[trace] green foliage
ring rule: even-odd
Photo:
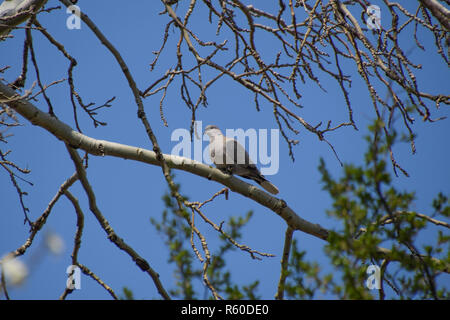
[[[423,216],[413,211],[416,196],[414,192],[401,191],[396,188],[387,164],[390,149],[397,141],[397,135],[395,131],[385,140],[380,132],[385,124],[378,120],[370,128],[371,135],[366,137],[369,147],[365,155],[363,167],[350,164],[344,165],[342,177],[334,179],[326,168],[325,163],[321,160],[319,167],[324,187],[333,200],[332,208],[326,213],[340,222],[341,228],[330,234],[330,240],[324,249],[342,278],[342,284],[332,288],[339,298],[358,299],[369,299],[373,297],[365,285],[367,265],[374,263],[380,266],[384,261],[377,252],[377,246],[381,245],[390,247],[397,262],[391,262],[382,275],[384,285],[389,286],[396,295],[391,298],[449,298],[446,288],[439,284],[439,269],[432,257],[438,257],[445,263],[449,263],[448,239],[435,225],[431,226]],[[447,197],[440,192],[432,204],[435,212],[429,217],[448,217],[449,209]],[[438,240],[433,244],[424,244],[424,240],[418,241],[418,236],[425,234],[427,239]],[[410,257],[421,255],[420,263]],[[385,289],[379,291],[379,297],[384,298]],[[446,245],[448,254],[442,254]],[[417,249],[419,242],[422,247]]]
[[[296,239],[292,241],[291,256],[286,273],[289,280],[285,285],[285,293],[288,298],[293,299],[319,299],[324,297],[323,295],[329,291],[330,285],[332,285],[332,275],[330,274],[324,276],[320,275],[320,268],[318,262],[309,262],[305,261],[305,257],[306,251],[299,251]]]
[[[120,297],[121,300],[134,300],[134,296],[132,291],[127,287],[123,287],[122,290],[123,296]]]
[[[195,299],[195,293],[192,284],[193,278],[198,278],[201,274],[201,270],[194,270],[192,266],[194,257],[191,253],[192,249],[186,248],[185,244],[189,242],[191,231],[190,226],[183,221],[190,216],[185,210],[181,212],[172,197],[167,192],[163,198],[166,208],[162,214],[162,221],[160,222],[153,218],[149,221],[155,226],[157,231],[164,235],[166,244],[169,249],[169,258],[168,262],[176,266],[175,273],[176,285],[175,289],[170,290],[170,294],[174,297],[178,297],[184,299]]]

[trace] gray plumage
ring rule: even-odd
[[[219,169],[230,174],[235,174],[244,178],[253,180],[263,187],[267,191],[273,194],[278,194],[279,192],[278,188],[268,181],[260,172],[254,163],[253,163],[244,147],[237,141],[233,139],[225,137],[217,126],[209,125],[205,128],[205,133],[210,137],[210,156],[212,161],[216,166]]]

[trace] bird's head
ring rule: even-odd
[[[222,133],[218,127],[214,125],[209,125],[207,126],[206,127],[204,133],[208,135],[211,138],[213,138],[218,135],[222,135]]]

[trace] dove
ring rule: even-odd
[[[205,134],[209,136],[210,142],[209,146],[211,159],[215,166],[222,171],[240,176],[244,178],[253,180],[264,188],[265,190],[274,195],[279,193],[279,189],[265,178],[251,159],[245,149],[239,142],[234,139],[225,137],[216,125],[208,125],[205,129]]]

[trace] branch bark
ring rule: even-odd
[[[20,3],[17,1],[3,2],[0,7],[0,37],[8,34],[11,30],[11,29],[27,20],[39,9],[44,6],[47,0],[24,0]]]
[[[155,152],[137,147],[117,143],[103,140],[98,140],[85,135],[73,130],[70,126],[42,111],[29,102],[22,99],[17,99],[16,92],[0,82],[0,97],[13,100],[5,102],[34,125],[44,128],[58,139],[63,141],[75,148],[79,148],[95,156],[104,156],[108,155],[125,159],[135,160],[153,165],[160,166],[161,162],[158,160]],[[234,191],[259,203],[275,212],[287,222],[293,229],[302,231],[320,238],[326,240],[328,236],[328,231],[317,224],[314,224],[301,218],[288,206],[284,200],[273,197],[260,189],[233,176],[228,175],[217,169],[196,161],[182,157],[163,154],[164,161],[171,168],[183,170],[208,179],[213,180],[222,184]]]
[[[147,261],[143,258],[121,238],[116,233],[101,212],[97,205],[95,194],[88,180],[85,168],[83,167],[82,160],[79,156],[77,151],[66,144],[67,149],[74,164],[78,175],[79,180],[89,200],[89,207],[92,212],[104,231],[106,232],[108,239],[112,242],[119,248],[128,254],[140,269],[151,277],[160,295],[166,300],[170,300],[170,297],[164,288],[159,278],[159,274],[151,267]]]
[[[277,292],[275,296],[275,299],[279,300],[283,300],[284,296],[285,283],[288,272],[289,257],[290,255],[292,240],[294,230],[289,227],[288,227],[285,233],[285,239],[284,243],[283,254],[281,262],[281,268],[280,277],[277,289]]]
[[[447,31],[450,31],[450,11],[437,1],[435,0],[419,0],[421,4],[425,7],[430,10],[434,17],[445,27]]]
[[[23,99],[12,89],[0,82],[0,99],[9,106],[33,124],[46,130],[59,139],[75,148],[79,148],[95,156],[111,156],[138,161],[157,166],[162,166],[155,152],[137,147],[92,138],[73,130],[70,126],[42,111],[29,102]],[[310,222],[302,218],[282,199],[276,198],[262,190],[233,176],[226,174],[215,168],[193,160],[177,156],[163,154],[164,160],[168,167],[189,172],[196,175],[222,184],[231,190],[253,200],[274,212],[284,219],[288,226],[294,230],[298,230],[314,236],[328,242],[329,231],[318,224]],[[377,254],[378,258],[385,258],[389,260],[391,251],[385,248],[377,247]],[[450,266],[437,259],[433,259],[439,264],[441,271],[450,273]],[[419,258],[415,256],[410,256],[416,263],[420,263]]]

